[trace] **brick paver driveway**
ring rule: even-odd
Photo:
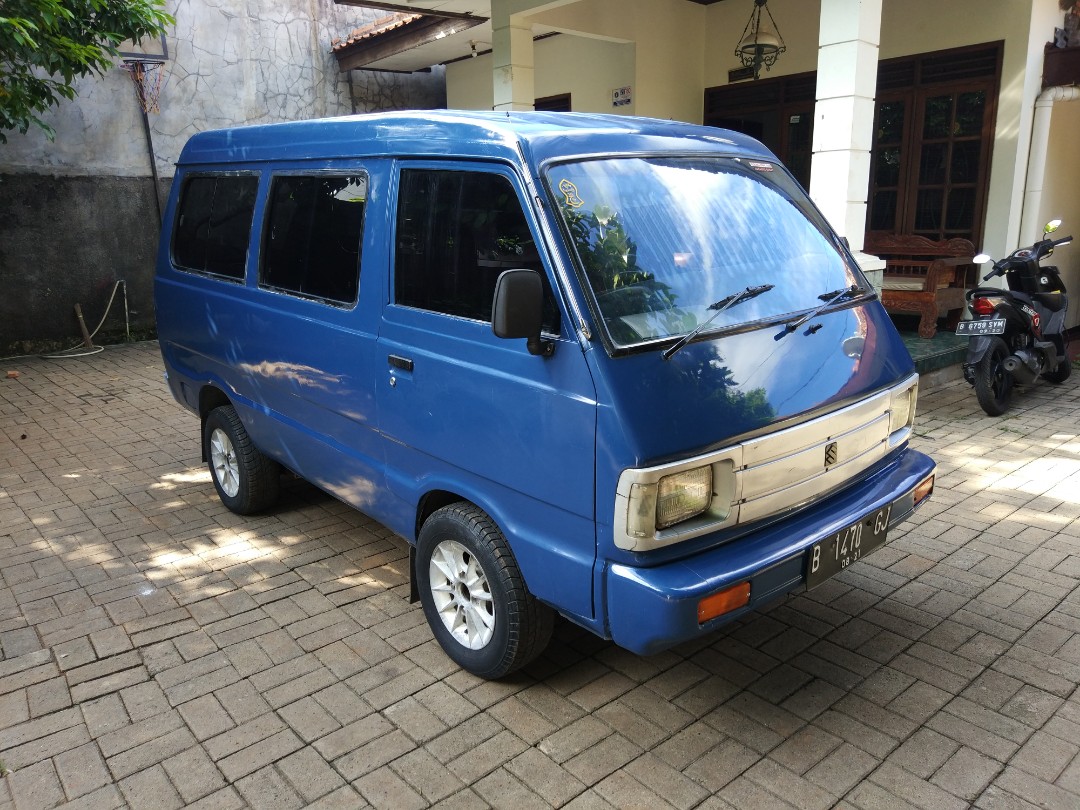
[[[419,607],[408,603],[407,545],[384,528],[298,481],[288,485],[279,509],[252,520],[225,511],[199,459],[196,421],[168,398],[154,342],[75,360],[7,360],[0,367],[21,375],[0,381],[0,756],[0,808],[77,807],[459,807],[860,807],[1080,807],[1080,374],[1058,389],[1046,385],[1022,397],[1004,419],[984,418],[966,384],[954,383],[922,395],[917,443],[941,464],[935,499],[873,556],[812,593],[796,596],[706,641],[642,659],[562,623],[547,654],[522,674],[502,683],[485,683],[453,667],[432,640]]]

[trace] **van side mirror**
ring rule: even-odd
[[[528,351],[533,355],[550,356],[554,351],[554,342],[541,340],[543,313],[543,282],[538,272],[526,269],[511,269],[501,273],[497,280],[494,293],[492,313],[492,327],[495,335],[504,339],[526,338]]]

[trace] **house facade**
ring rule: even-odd
[[[79,98],[54,110],[55,143],[32,131],[0,148],[0,282],[15,293],[0,300],[0,355],[78,335],[71,306],[79,302],[95,322],[117,279],[125,279],[135,328],[152,330],[151,266],[157,237],[156,202],[165,192],[178,153],[189,134],[206,128],[394,108],[555,109],[647,116],[730,127],[759,137],[788,164],[832,223],[857,251],[869,233],[919,234],[936,239],[964,237],[995,257],[1036,238],[1044,221],[1060,216],[1066,233],[1080,231],[1080,153],[1073,147],[1080,129],[1080,62],[1074,49],[1045,53],[1064,17],[1058,0],[767,0],[647,0],[399,0],[389,3],[348,0],[290,0],[253,12],[251,4],[170,3],[178,22],[160,48],[168,54],[159,111],[143,119],[127,73],[119,69],[80,83]],[[751,78],[736,53],[754,11],[765,11],[785,49]],[[1080,247],[1062,249],[1055,257],[1068,287],[1080,293]],[[864,253],[859,259],[871,272],[882,265]],[[1080,307],[1073,307],[1068,326],[1080,325]],[[156,43],[139,44],[152,54]]]
[[[565,109],[667,118],[739,129],[761,139],[794,171],[837,230],[858,250],[868,234],[917,234],[936,240],[964,237],[995,257],[1036,239],[1047,219],[1062,218],[1065,232],[1080,231],[1080,154],[1074,146],[1080,132],[1079,53],[1044,53],[1064,19],[1059,0],[954,0],[767,0],[768,21],[785,44],[774,64],[761,67],[758,79],[749,77],[735,51],[758,4],[753,0],[510,0],[431,0],[407,4],[411,14],[452,15],[471,9],[484,20],[447,34],[435,44],[421,43],[370,63],[409,69],[426,63],[436,51],[446,64],[447,102],[454,109]],[[1061,249],[1055,257],[1068,286],[1080,291],[1080,250]],[[1080,324],[1080,307],[1073,307],[1069,326]],[[1074,59],[1061,70],[1059,55]],[[862,256],[865,268],[881,266]]]

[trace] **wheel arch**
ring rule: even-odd
[[[479,503],[474,499],[448,489],[432,489],[422,495],[417,504],[412,540],[409,545],[410,557],[409,561],[410,581],[410,602],[415,603],[420,601],[420,596],[417,588],[416,557],[417,544],[421,529],[430,516],[443,507],[459,502],[471,505],[485,513],[500,530],[509,546],[510,540],[500,522],[483,503]]]
[[[231,400],[222,389],[212,384],[208,384],[201,387],[199,397],[200,437],[205,433],[204,428],[207,417],[217,407],[234,405]],[[207,462],[206,445],[205,441],[200,441],[202,461]]]
[[[434,512],[443,507],[459,501],[471,504],[482,510],[494,521],[498,523],[488,510],[481,504],[477,504],[472,499],[448,490],[437,489],[428,492],[421,496],[417,506],[415,522],[413,532],[414,544],[424,523]]]

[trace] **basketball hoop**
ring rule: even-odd
[[[135,88],[136,95],[141,108],[144,113],[160,113],[158,99],[163,86],[164,72],[163,67],[164,61],[160,59],[147,59],[126,57],[120,67],[129,73]]]

